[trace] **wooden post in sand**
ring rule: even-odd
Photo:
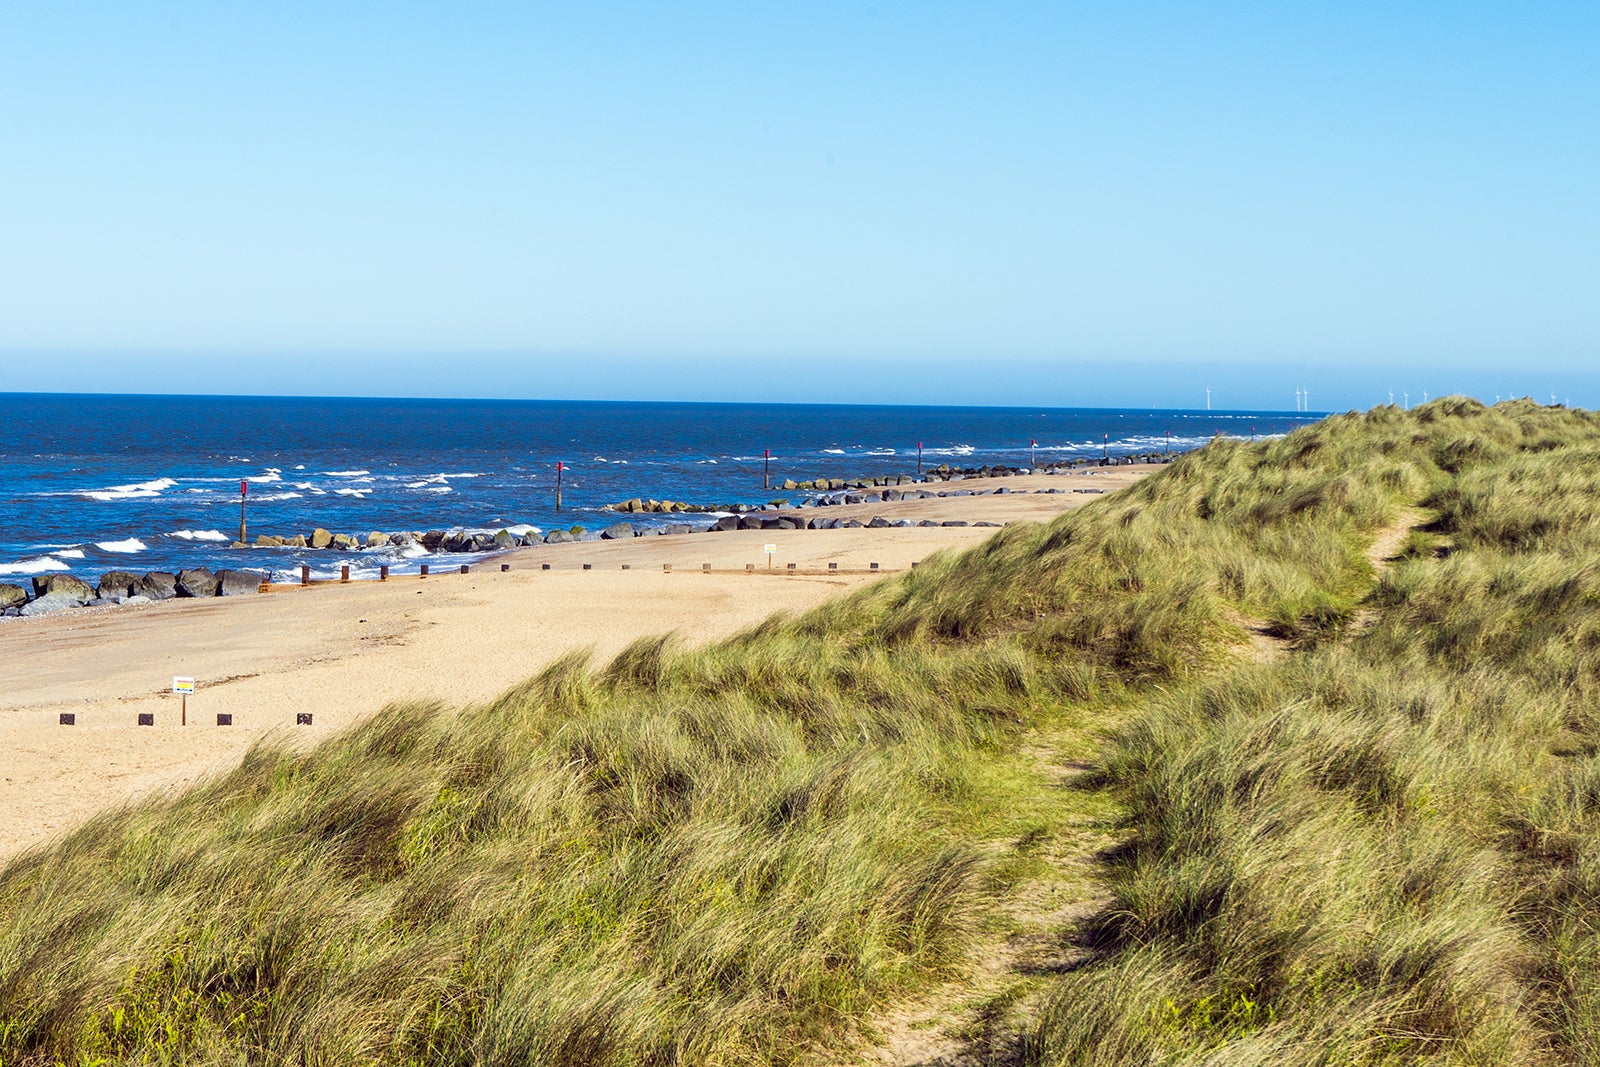
[[[562,476],[564,469],[564,461],[558,461],[557,468],[557,477],[555,495],[555,509],[558,514],[562,511]]]
[[[770,490],[770,449],[764,449],[764,490]]]
[[[310,572],[311,568],[307,565],[301,565],[301,586],[309,586],[310,582]]]

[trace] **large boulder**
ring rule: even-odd
[[[492,541],[497,549],[510,549],[518,546],[522,543],[520,539],[507,530],[502,529],[493,535]]]
[[[282,540],[283,547],[300,548],[304,548],[309,547],[305,535],[297,534]]]
[[[712,532],[722,532],[735,530],[739,529],[740,519],[737,515],[729,515],[718,518],[711,526]]]
[[[68,593],[51,593],[40,597],[21,607],[20,614],[28,617],[55,613],[82,607],[85,602]]]
[[[96,597],[94,589],[81,579],[69,574],[57,573],[33,579],[35,598],[41,598],[54,595],[74,597],[80,604]]]
[[[133,588],[139,580],[139,575],[119,570],[112,570],[103,574],[99,580],[96,590],[98,597],[126,597],[132,595]]]
[[[225,569],[216,573],[217,595],[226,597],[258,592],[262,577],[261,572],[230,569]]]
[[[354,537],[341,533],[333,536],[329,547],[338,551],[354,551],[359,547]]]
[[[332,543],[334,539],[332,534],[327,530],[323,528],[315,528],[308,539],[309,546],[315,549],[325,549]]]
[[[217,576],[207,568],[201,567],[182,570],[176,575],[176,588],[178,596],[192,598],[214,597],[217,593]]]
[[[684,535],[693,532],[693,528],[688,524],[673,523],[667,525],[660,530],[660,535]]]
[[[255,543],[257,547],[283,547],[284,543],[284,538],[272,535],[259,535]]]
[[[571,542],[575,539],[569,531],[563,529],[555,529],[547,532],[543,539],[543,543],[548,544],[558,544]]]
[[[889,528],[891,524],[890,521],[881,516],[876,516],[867,524],[869,528],[878,529]]]
[[[619,523],[606,528],[602,533],[602,538],[608,540],[632,539],[635,535],[634,527],[628,523]]]
[[[29,598],[26,590],[20,586],[8,583],[0,583],[0,611],[21,606],[27,602]]]
[[[167,572],[148,572],[139,578],[132,590],[133,596],[143,596],[153,601],[158,601],[172,599],[178,595],[175,575]]]
[[[758,530],[762,528],[762,519],[756,516],[747,514],[740,517],[738,525],[738,529],[743,530]]]

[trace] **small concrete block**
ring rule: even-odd
[[[592,564],[588,563],[581,564],[584,571],[588,571],[592,569]]]
[[[511,566],[507,563],[502,563],[500,566],[500,571],[503,573],[509,572]]]
[[[830,562],[828,565],[828,569],[831,571],[836,571],[838,568],[838,564],[835,562]]]
[[[628,564],[622,564],[621,567],[622,570],[628,570],[632,567]]]
[[[426,578],[429,574],[429,564],[422,564],[420,568],[419,578]]]
[[[140,726],[154,726],[154,713],[142,712],[137,714],[137,724]]]
[[[220,727],[233,725],[233,717],[231,713],[218,713],[216,717],[216,725]]]
[[[59,724],[63,726],[71,726],[75,725],[75,713],[60,713],[59,718]]]
[[[879,565],[877,562],[873,562],[868,565],[873,572],[879,570]]]
[[[296,726],[313,726],[313,713],[300,712],[296,714]]]
[[[797,564],[792,562],[791,562],[786,565],[786,569],[791,572],[797,570]]]
[[[702,567],[703,573],[710,573],[712,569],[712,565],[709,563],[703,563]]]
[[[551,565],[548,563],[542,563],[541,566],[541,570],[547,571],[551,569]]]
[[[469,574],[469,565],[464,564],[460,566],[459,573],[463,575]]]

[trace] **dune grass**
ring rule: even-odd
[[[1275,442],[1215,442],[1123,492],[1044,525],[1009,526],[983,545],[704,649],[648,638],[604,665],[571,656],[481,708],[400,706],[304,755],[257,747],[234,773],[181,795],[113,812],[0,872],[0,1063],[808,1063],[843,1054],[885,1006],[967,971],[1011,892],[1045,873],[1035,844],[1077,811],[1120,812],[1123,844],[1102,862],[1109,903],[1084,930],[1090,961],[1053,979],[1026,1051],[1036,1063],[1538,1063],[1594,1060],[1600,1019],[1600,781],[1594,703],[1600,645],[1597,586],[1600,424],[1583,413],[1454,400],[1336,417]],[[1025,753],[1045,739],[1108,730],[1098,771],[1080,795],[1044,795]],[[1410,508],[1431,517],[1381,579],[1364,555],[1374,536]],[[1246,661],[1242,620],[1277,637],[1290,652],[1265,665]]]

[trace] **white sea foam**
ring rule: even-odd
[[[423,491],[442,494],[452,493],[453,489],[448,486],[435,486],[424,489]],[[340,493],[349,492],[348,490],[339,490]]]
[[[468,472],[462,472],[458,473],[445,473],[438,476],[447,479],[473,479],[486,476],[482,473]]]
[[[130,538],[120,541],[112,541],[96,543],[95,547],[105,552],[120,553],[135,553],[146,550],[148,546],[138,538]]]
[[[836,448],[829,448],[821,450],[826,454],[841,455],[845,455],[845,450]]]
[[[325,471],[321,472],[323,475],[331,477],[347,477],[351,478],[369,475],[371,471],[365,470],[352,470],[348,471]]]
[[[304,494],[297,492],[280,492],[282,493],[267,494],[252,498],[257,502],[265,502],[278,501],[301,498]]]
[[[225,542],[231,541],[227,535],[217,530],[180,530],[172,532],[169,536],[188,541]]]
[[[337,495],[349,496],[364,499],[373,490],[367,489],[340,488],[335,491]]]
[[[90,499],[109,502],[114,501],[155,497],[160,495],[161,491],[177,484],[173,479],[161,478],[144,482],[111,487],[107,489],[86,491],[82,495]]]
[[[47,571],[66,571],[71,569],[70,565],[58,559],[49,556],[45,556],[20,561],[10,564],[0,564],[0,575],[13,575],[32,574]]]
[[[84,551],[76,548],[54,551],[51,555],[63,559],[84,559],[85,555]]]

